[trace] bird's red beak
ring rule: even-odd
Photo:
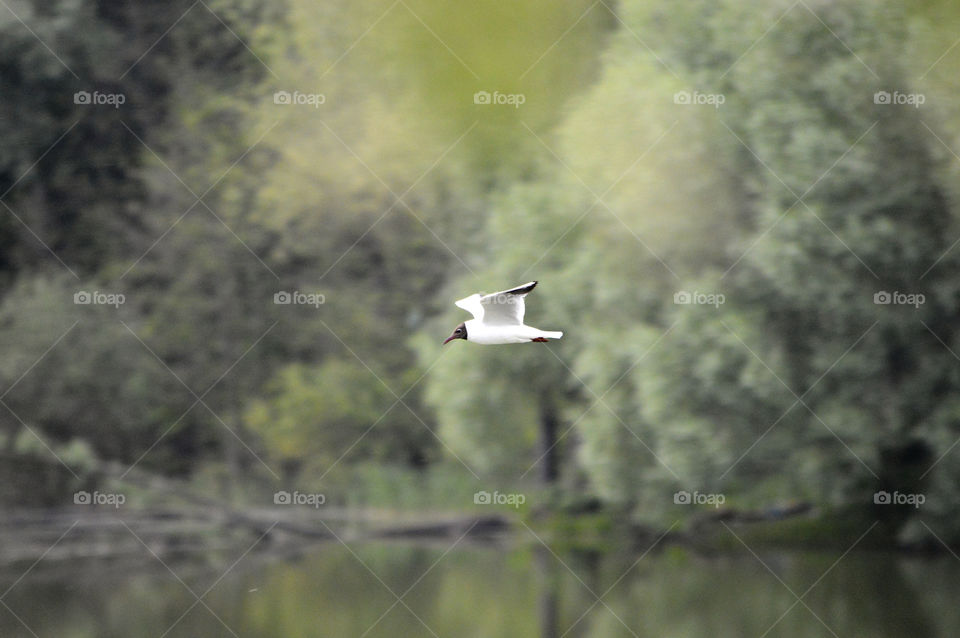
[[[446,345],[449,342],[455,339],[456,338],[452,335],[446,339],[443,343],[442,345]]]

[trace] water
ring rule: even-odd
[[[621,636],[735,638],[768,636],[911,637],[960,635],[960,562],[951,556],[920,558],[871,552],[825,553],[771,551],[748,554],[703,556],[677,547],[651,553],[636,562],[640,554],[552,553],[537,545],[496,546],[461,543],[448,552],[452,540],[426,543],[368,542],[346,547],[338,543],[323,544],[295,557],[253,552],[240,559],[242,551],[166,560],[169,570],[146,552],[134,560],[41,562],[20,579],[29,564],[2,570],[0,598],[0,637],[130,638],[242,636],[251,638],[440,636],[445,637],[590,637]]]

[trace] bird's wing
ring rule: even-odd
[[[511,289],[485,295],[478,299],[483,311],[482,318],[484,323],[494,325],[522,325],[525,311],[524,297],[536,286],[537,281],[533,281]]]
[[[455,302],[455,305],[471,313],[475,320],[482,321],[484,317],[484,308],[481,303],[481,296],[476,293]]]

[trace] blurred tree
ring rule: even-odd
[[[181,137],[180,109],[200,104],[208,94],[255,82],[264,69],[221,20],[220,14],[254,25],[271,14],[269,9],[227,1],[200,6],[180,2],[149,7],[129,2],[30,2],[18,4],[16,19],[9,13],[0,24],[0,85],[5,96],[0,112],[0,128],[6,141],[0,155],[0,196],[6,206],[0,213],[0,276],[8,365],[2,374],[11,392],[4,399],[37,435],[66,440],[81,436],[101,458],[134,461],[154,444],[189,406],[188,394],[119,321],[140,328],[141,316],[173,300],[164,288],[142,279],[121,280],[192,201],[174,176],[153,153],[167,154],[167,162],[190,184],[209,156],[195,151],[224,131],[214,128],[202,139]],[[147,463],[157,462],[166,470],[183,471],[198,451],[198,440],[175,432]],[[73,295],[81,290],[127,294],[121,308],[73,304]],[[181,307],[179,315],[196,322],[198,316]],[[98,103],[96,96],[109,96],[116,104]],[[172,270],[164,275],[173,280],[183,271]],[[190,262],[182,254],[171,261]]]
[[[875,490],[920,491],[924,473],[946,448],[940,442],[957,432],[957,405],[944,390],[958,382],[954,357],[938,340],[954,343],[954,331],[944,319],[956,315],[960,291],[949,274],[956,265],[949,248],[958,231],[934,148],[915,108],[874,102],[878,85],[909,94],[911,87],[896,64],[892,43],[903,37],[895,15],[853,2],[786,14],[777,37],[765,38],[730,71],[725,89],[731,130],[740,148],[741,186],[755,233],[728,244],[732,269],[703,273],[702,284],[723,287],[728,302],[718,310],[677,305],[667,317],[678,321],[674,338],[655,352],[644,374],[654,391],[645,397],[646,413],[663,427],[665,459],[683,459],[680,485],[715,485],[722,479],[738,494],[786,499],[802,495],[827,503],[870,509]],[[731,56],[700,51],[675,54],[697,79],[717,72]],[[876,293],[924,294],[923,305],[877,305]],[[707,46],[723,41],[719,35],[708,35]],[[867,65],[883,70],[879,83]]]
[[[651,520],[671,511],[674,489],[722,489],[747,507],[789,497],[868,508],[875,488],[925,491],[930,525],[960,539],[955,513],[960,468],[955,317],[960,294],[954,281],[959,124],[954,111],[957,9],[942,1],[906,8],[857,0],[800,4],[629,0],[612,6],[531,2],[520,9],[490,0],[468,8],[426,3],[219,0],[202,4],[18,2],[19,18],[0,17],[0,201],[0,284],[0,395],[13,412],[0,411],[0,446],[32,463],[47,444],[81,459],[110,458],[186,475],[213,466],[234,492],[244,477],[270,477],[251,452],[295,475],[319,476],[336,460],[358,473],[366,462],[421,468],[442,456],[435,428],[451,451],[493,483],[537,475],[572,494],[582,489]],[[531,279],[543,281],[531,302],[529,322],[566,332],[561,342],[505,349],[438,344],[463,315],[449,300]],[[126,293],[120,308],[72,304],[81,289]],[[877,90],[925,93],[923,107],[873,103]],[[475,104],[480,90],[524,95],[521,108]],[[325,297],[316,307],[272,303],[276,292],[293,290]],[[74,102],[79,91],[124,95],[120,108]],[[924,294],[920,306],[873,303],[879,291]],[[673,303],[682,291],[725,295],[716,306]],[[324,96],[314,105],[277,103],[274,91]],[[909,539],[926,531],[897,511],[888,520]],[[718,106],[676,103],[683,91],[724,97]]]
[[[251,429],[261,436],[271,457],[279,460],[286,480],[292,481],[303,471],[321,475],[342,460],[349,464],[371,459],[386,461],[401,460],[414,466],[423,464],[428,434],[424,429],[417,429],[404,408],[381,382],[358,362],[329,356],[317,368],[294,364],[279,371],[268,387],[267,395],[249,404],[245,418]]]
[[[561,346],[573,372],[558,371],[548,387],[580,387],[579,396],[564,410],[565,422],[578,425],[581,461],[595,491],[611,502],[633,505],[640,516],[654,518],[669,510],[674,489],[725,489],[745,505],[799,497],[868,509],[875,489],[923,490],[921,475],[954,442],[958,410],[946,389],[957,384],[954,356],[938,340],[953,347],[956,333],[944,319],[956,315],[960,291],[947,275],[955,267],[950,245],[958,233],[941,151],[913,107],[873,103],[878,86],[911,91],[892,45],[906,38],[898,12],[854,2],[786,12],[775,36],[756,40],[789,6],[760,12],[735,4],[696,3],[666,14],[657,3],[631,2],[622,6],[622,17],[640,33],[658,24],[654,56],[627,31],[612,37],[601,80],[576,106],[547,145],[544,166],[555,164],[512,189],[494,208],[484,233],[489,247],[482,279],[512,280],[532,263],[539,278],[563,289],[566,308],[550,308],[547,315],[583,328],[583,336],[568,332]],[[507,358],[470,353],[471,365],[450,355],[430,378],[427,393],[451,441],[466,437],[462,450],[479,462],[520,466],[533,450],[504,445],[499,429],[480,433],[474,418],[486,399],[475,391],[480,378],[508,385],[493,403],[519,415],[518,397],[541,391],[543,372],[506,374],[514,358],[535,365],[543,353],[528,350]],[[720,109],[674,103],[675,92],[695,89],[725,96]],[[684,290],[723,294],[726,302],[715,306],[675,304],[673,294]],[[921,307],[874,304],[875,292],[924,293]],[[939,483],[954,472],[949,456],[926,481],[940,502],[956,502]]]

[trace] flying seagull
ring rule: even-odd
[[[474,318],[458,325],[444,344],[456,339],[462,339],[484,345],[535,342],[545,342],[549,339],[560,339],[563,333],[558,331],[543,331],[524,324],[524,298],[537,284],[536,280],[511,289],[486,295],[474,294],[455,302],[457,306],[471,313]]]

